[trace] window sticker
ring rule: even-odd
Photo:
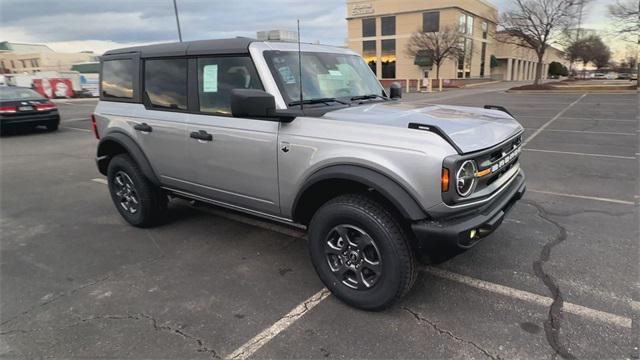
[[[212,65],[205,65],[203,69],[203,92],[207,93],[208,92],[214,92],[214,93],[218,91],[218,67],[217,63]]]
[[[341,71],[335,70],[329,70],[328,69],[329,75],[333,76],[342,77],[343,75]]]
[[[284,83],[288,85],[297,83],[296,82],[296,80],[289,66],[283,66],[285,67],[280,67],[278,70]]]

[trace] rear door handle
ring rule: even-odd
[[[137,124],[133,126],[134,129],[138,131],[147,132],[152,132],[152,127],[147,124],[148,123],[140,123],[142,124]]]
[[[211,141],[214,139],[213,138],[212,134],[207,133],[205,130],[198,130],[200,131],[195,131],[190,133],[190,136],[191,138],[203,141]]]

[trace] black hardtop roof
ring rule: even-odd
[[[103,57],[115,55],[123,55],[133,53],[138,53],[142,58],[149,57],[180,56],[189,55],[224,54],[243,54],[248,53],[248,47],[256,39],[238,37],[238,38],[225,39],[205,40],[167,43],[132,47],[110,50],[104,53]]]

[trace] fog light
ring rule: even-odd
[[[475,238],[477,234],[477,230],[474,229],[470,231],[469,236],[470,234],[470,239],[471,239]]]

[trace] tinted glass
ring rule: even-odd
[[[133,61],[129,59],[125,59],[123,60],[112,60],[104,61],[102,69],[101,85],[102,91],[102,95],[105,97],[122,98],[133,98]]]
[[[391,78],[391,79],[396,77],[396,43],[394,39],[388,40],[382,40],[381,42],[382,58],[381,56],[382,70],[382,78]]]
[[[371,37],[376,36],[376,20],[375,18],[372,18],[368,19],[363,19],[362,22],[363,37]]]
[[[26,88],[19,87],[1,86],[0,89],[0,100],[28,100],[43,99],[43,96],[33,90]]]
[[[396,20],[395,16],[390,16],[392,17],[382,17],[381,20],[381,28],[382,34],[383,36],[390,35],[395,35],[396,33]]]
[[[374,94],[382,94],[382,88],[377,80],[361,57],[353,55],[317,52],[303,52],[302,58],[303,96],[305,100],[324,98],[342,98],[349,99],[355,96]],[[300,75],[297,52],[279,51],[266,51],[265,57],[272,73],[280,89],[288,103],[299,100],[300,96]]]
[[[199,105],[202,112],[226,114],[230,114],[231,90],[236,89],[263,89],[262,85],[255,68],[250,58],[246,57],[219,57],[217,58],[199,58],[197,62],[198,72]]]
[[[164,59],[162,60],[149,60],[145,61],[145,73],[144,77],[145,99],[151,106],[163,108],[185,110],[187,109],[187,59]]]
[[[423,32],[438,32],[439,30],[439,12],[430,12],[426,13],[423,13]]]
[[[369,66],[375,74],[376,72],[377,55],[376,52],[376,40],[371,40],[369,41],[363,41],[363,57],[365,61]]]

